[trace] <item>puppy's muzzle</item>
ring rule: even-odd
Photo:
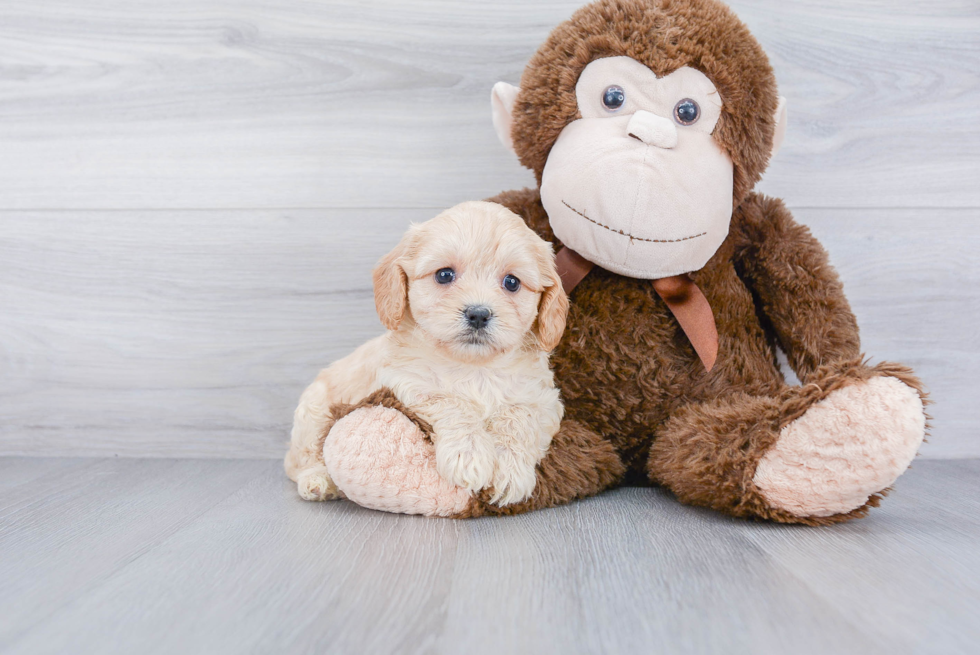
[[[487,328],[492,318],[492,312],[487,306],[469,306],[464,309],[463,314],[468,325],[475,330],[482,330]]]

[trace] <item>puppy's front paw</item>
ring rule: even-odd
[[[503,506],[523,501],[530,497],[536,485],[536,471],[535,466],[521,462],[509,452],[498,457],[497,466],[493,479],[493,493],[491,497],[491,503]]]
[[[444,479],[457,486],[475,492],[489,486],[493,478],[495,465],[495,453],[492,445],[481,443],[479,439],[465,438],[461,439],[443,439],[435,446],[437,470]]]
[[[341,493],[327,474],[325,468],[321,467],[302,472],[297,479],[297,489],[299,494],[304,500],[313,501],[321,501],[341,498]]]

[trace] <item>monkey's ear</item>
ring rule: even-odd
[[[513,124],[513,110],[519,90],[519,88],[505,82],[498,82],[494,85],[491,96],[492,118],[494,127],[499,139],[509,151],[514,152],[513,141],[511,131]]]
[[[780,96],[778,105],[775,116],[776,123],[774,132],[772,150],[771,149],[770,160],[774,158],[778,152],[783,142],[787,127],[787,101],[785,97]]]

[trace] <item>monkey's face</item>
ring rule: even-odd
[[[613,272],[637,278],[655,279],[701,269],[726,238],[732,213],[733,161],[711,135],[721,115],[722,100],[713,83],[701,72],[685,66],[662,78],[632,58],[622,56],[596,59],[584,69],[575,88],[580,117],[562,130],[549,155],[542,174],[541,197],[556,237],[585,258]]]

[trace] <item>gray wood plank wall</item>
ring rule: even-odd
[[[499,79],[517,83],[522,67],[549,30],[581,2],[166,0],[124,3],[117,0],[5,0],[0,6],[0,454],[278,457],[283,450],[294,401],[318,369],[380,331],[371,300],[369,270],[411,220],[423,220],[450,205],[534,182],[496,141],[489,118],[489,89]],[[911,363],[934,393],[934,431],[924,457],[980,456],[975,404],[980,340],[980,7],[976,1],[744,0],[732,3],[769,52],[791,111],[787,141],[760,188],[783,198],[828,247],[858,314],[868,355]]]

